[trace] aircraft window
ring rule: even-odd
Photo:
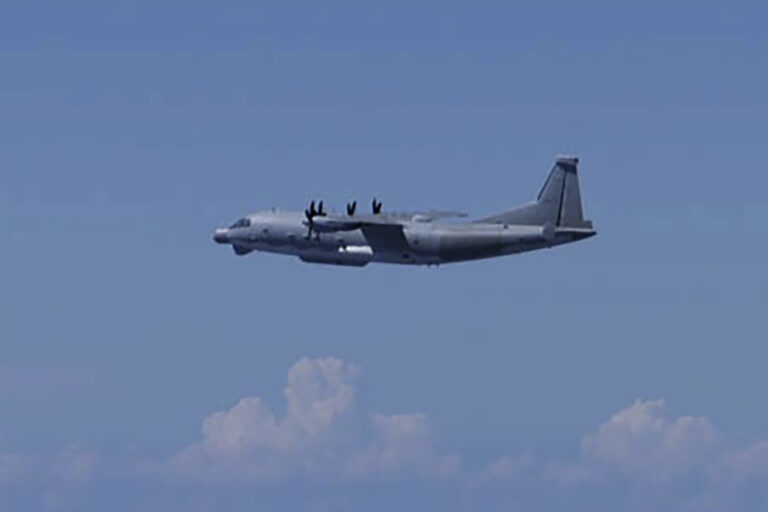
[[[249,219],[247,218],[242,218],[240,219],[230,226],[230,229],[238,228],[242,228],[249,227],[251,224]]]

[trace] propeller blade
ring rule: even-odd
[[[305,216],[307,220],[306,223],[308,229],[306,237],[307,241],[311,238],[314,226],[314,218],[317,213],[315,209],[315,201],[313,200],[310,204],[309,208],[304,210]]]
[[[325,213],[323,207],[323,201],[321,200],[318,205],[318,209],[317,214],[320,216],[325,216]]]
[[[347,204],[347,212],[348,216],[351,216],[355,215],[356,208],[357,204],[357,200]]]
[[[372,208],[373,214],[377,215],[380,214],[382,207],[382,202],[377,202],[377,201],[374,197],[372,204]]]
[[[309,220],[307,223],[307,233],[306,238],[308,241],[311,237],[314,229],[314,222],[312,218],[309,218]]]

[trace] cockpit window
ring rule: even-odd
[[[250,226],[251,224],[250,219],[246,218],[242,218],[238,220],[235,223],[230,226],[230,229],[251,227]]]

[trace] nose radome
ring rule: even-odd
[[[225,244],[229,242],[228,233],[227,229],[222,228],[218,229],[214,232],[213,238],[215,242],[221,244]]]

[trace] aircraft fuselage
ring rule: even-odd
[[[382,204],[374,199],[371,214],[357,214],[355,202],[348,204],[346,215],[328,214],[323,209],[323,202],[312,202],[305,212],[263,211],[243,217],[230,227],[217,230],[214,235],[215,242],[231,245],[238,256],[257,251],[294,255],[307,262],[359,266],[372,262],[420,265],[432,265],[494,257],[551,247],[591,237],[596,234],[591,222],[583,217],[577,170],[578,159],[574,157],[559,157],[556,162],[535,201],[471,222],[445,222],[440,219],[465,215],[454,212],[382,213]]]
[[[372,247],[362,229],[309,234],[303,212],[263,211],[247,216],[249,226],[216,231],[216,241],[233,245],[239,254],[257,251],[297,256],[307,262],[362,266],[370,262],[424,265],[432,265],[501,256],[555,246],[593,236],[595,232],[591,229],[482,223],[410,222],[402,223],[404,242],[385,249]]]

